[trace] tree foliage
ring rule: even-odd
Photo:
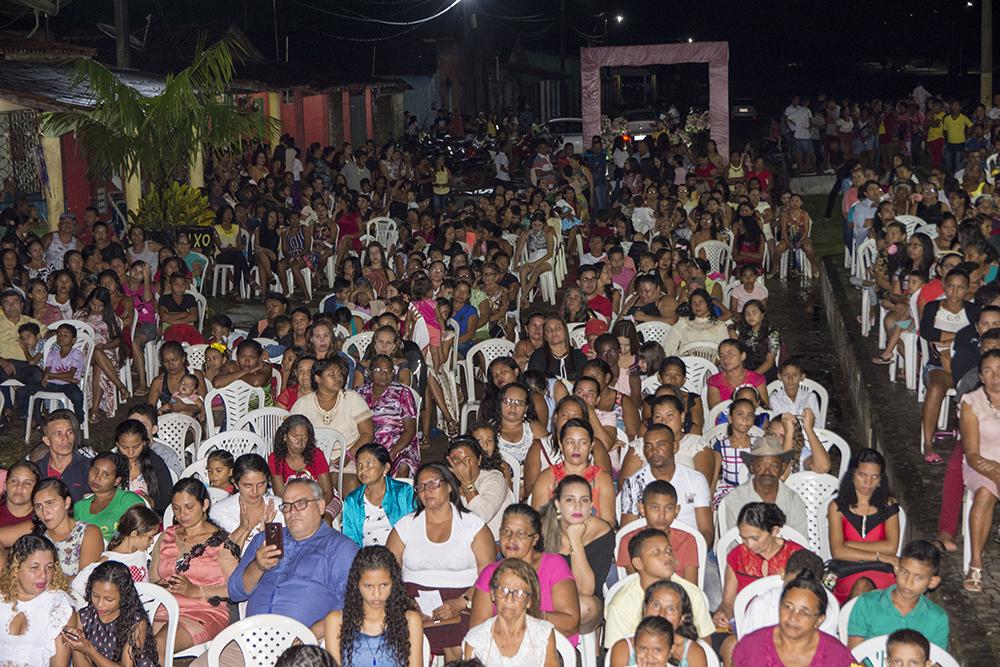
[[[89,176],[106,179],[111,173],[134,177],[137,168],[148,190],[159,194],[154,199],[160,207],[159,227],[171,225],[167,218],[168,188],[180,173],[186,174],[191,158],[200,147],[206,150],[240,149],[242,139],[266,137],[271,123],[261,113],[238,107],[225,97],[234,76],[234,55],[241,55],[239,44],[224,39],[208,48],[200,41],[192,65],[180,72],[167,75],[162,88],[155,94],[145,94],[100,63],[84,58],[76,64],[74,85],[86,87],[93,101],[92,108],[46,114],[45,131],[56,134],[74,131],[87,153]],[[143,220],[156,221],[156,213],[149,212]]]

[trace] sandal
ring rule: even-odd
[[[872,363],[879,365],[889,365],[893,363],[893,358],[886,358],[880,355],[876,355],[871,358]]]
[[[432,444],[429,436],[425,435],[421,438],[420,445],[420,449],[425,450],[430,448]]]
[[[982,592],[982,568],[970,567],[967,575],[963,582],[963,589],[969,592],[977,593]]]
[[[927,452],[923,458],[925,463],[932,465],[942,465],[945,461],[935,452]]]

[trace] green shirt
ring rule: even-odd
[[[121,517],[130,507],[144,504],[142,497],[135,493],[124,489],[117,489],[114,497],[107,507],[97,514],[91,513],[91,505],[95,496],[89,496],[76,502],[73,507],[73,515],[76,520],[95,525],[100,529],[103,538],[106,544],[114,537]]]
[[[923,595],[912,611],[903,617],[892,601],[891,594],[897,587],[893,585],[885,589],[869,592],[859,597],[851,612],[848,625],[848,635],[865,639],[888,634],[900,629],[911,629],[919,631],[932,643],[947,651],[949,632],[949,621],[947,613],[938,605]]]

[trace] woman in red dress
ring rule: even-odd
[[[733,620],[733,610],[736,597],[741,590],[754,581],[772,575],[783,575],[789,556],[805,547],[794,542],[780,537],[779,532],[785,523],[786,516],[776,504],[761,502],[752,502],[745,505],[740,511],[737,524],[741,541],[726,556],[726,564],[722,602],[713,615],[713,619],[717,627],[728,627]]]
[[[874,449],[866,448],[859,451],[852,459],[847,472],[842,480],[837,496],[828,508],[829,540],[832,557],[830,567],[839,577],[833,592],[841,604],[868,591],[885,588],[895,583],[894,565],[898,562],[896,554],[900,543],[900,532],[899,506],[892,496],[885,472],[885,459]]]

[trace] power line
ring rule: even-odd
[[[374,38],[359,38],[333,34],[311,28],[304,28],[306,31],[328,37],[352,42],[373,43],[391,40],[416,30],[420,25],[410,27],[389,36]]]
[[[353,16],[336,12],[304,2],[301,0],[293,0],[297,4],[321,13],[348,20],[395,26],[417,26],[435,19],[443,15],[459,4],[463,0],[454,0],[447,6],[430,16],[420,19],[409,21],[392,21],[365,16],[360,14]]]

